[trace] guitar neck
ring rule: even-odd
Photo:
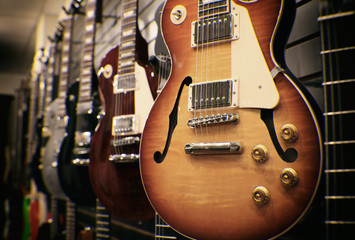
[[[76,204],[68,199],[67,201],[66,210],[66,239],[68,240],[75,239],[76,217]]]
[[[60,69],[59,86],[58,100],[59,100],[58,116],[62,118],[64,118],[66,114],[66,108],[65,103],[66,95],[68,87],[69,75],[70,60],[71,42],[72,20],[72,15],[71,17],[64,20],[63,20],[62,24],[64,29],[62,38],[63,40],[62,46],[61,61]]]
[[[52,42],[50,48],[50,56],[49,56],[47,69],[46,76],[47,74],[46,81],[46,93],[44,99],[44,108],[45,112],[43,121],[44,125],[44,126],[48,126],[47,120],[48,120],[46,108],[47,108],[52,100],[53,92],[54,74],[55,62],[57,51],[57,46],[56,42]]]
[[[38,76],[36,73],[32,73],[32,78],[28,81],[32,82],[30,84],[31,93],[30,97],[29,112],[28,125],[27,130],[28,128],[27,141],[27,149],[26,162],[29,163],[32,158],[33,152],[34,152],[34,148],[36,145],[33,140],[34,139],[36,124],[36,120],[35,122],[37,109],[38,89],[38,84],[39,84],[38,80]]]
[[[323,76],[324,96],[325,138],[326,168],[325,172],[326,184],[326,218],[325,222],[327,239],[346,239],[353,231],[353,227],[355,224],[355,218],[351,210],[355,203],[355,190],[350,184],[355,175],[355,165],[351,158],[355,144],[355,129],[353,124],[355,121],[355,103],[353,94],[355,89],[355,74],[353,63],[355,48],[355,40],[352,33],[345,29],[351,28],[355,20],[355,11],[349,11],[349,7],[344,4],[335,4],[335,1],[329,1],[321,9],[321,15],[318,19],[321,27],[322,46]],[[337,8],[331,8],[327,6],[337,6]]]
[[[121,36],[121,41],[119,53],[118,58],[118,74],[120,78],[116,87],[124,91],[133,90],[135,87],[135,80],[134,76],[135,70],[136,43],[136,31],[137,5],[137,0],[123,0],[122,5],[123,10]]]
[[[96,0],[89,0],[86,5],[85,16],[85,31],[84,38],[83,55],[81,61],[80,79],[79,92],[78,102],[79,106],[79,112],[80,110],[80,105],[88,103],[91,103],[92,97],[92,77],[94,46],[95,33],[96,11]]]
[[[105,206],[101,203],[99,199],[97,199],[96,203],[96,239],[110,239],[110,214],[107,210]]]

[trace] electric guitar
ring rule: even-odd
[[[42,160],[43,168],[42,173],[46,187],[53,198],[65,199],[66,196],[59,182],[59,178],[57,168],[58,153],[60,148],[60,145],[65,136],[65,129],[66,125],[65,118],[65,97],[67,86],[67,77],[69,57],[70,45],[71,18],[68,18],[62,21],[62,29],[59,30],[53,44],[53,51],[49,60],[49,66],[52,70],[54,79],[54,71],[58,63],[59,55],[59,51],[58,42],[63,40],[62,45],[61,60],[60,69],[58,97],[52,101],[49,101],[45,113],[45,124],[44,131],[48,137],[47,143],[42,151]],[[54,90],[54,83],[53,88]]]
[[[121,41],[119,48],[114,49],[103,59],[99,73],[99,85],[104,99],[105,113],[101,120],[98,128],[93,137],[90,152],[90,158],[89,169],[91,182],[94,190],[99,199],[109,212],[121,218],[129,220],[145,220],[154,218],[154,212],[146,196],[141,182],[138,161],[140,136],[147,116],[156,96],[157,78],[148,60],[147,45],[136,29],[137,2],[130,0],[122,0],[123,9]]]
[[[283,51],[294,16],[294,2],[275,0],[253,1],[220,1],[214,0],[176,1],[168,0],[164,6],[161,22],[162,33],[172,58],[172,69],[168,81],[156,100],[150,112],[143,131],[140,148],[140,168],[145,190],[154,208],[165,222],[179,232],[192,238],[203,239],[262,239],[275,238],[288,230],[301,219],[310,206],[317,190],[322,169],[322,140],[315,107],[307,92],[287,68]]]
[[[99,110],[99,106],[96,91],[92,87],[94,81],[97,81],[93,72],[93,53],[95,30],[95,18],[96,0],[90,0],[86,3],[85,16],[85,33],[83,51],[83,55],[81,59],[80,80],[76,82],[68,89],[66,103],[66,109],[68,117],[68,121],[66,131],[66,136],[62,143],[58,157],[58,169],[59,179],[64,191],[71,201],[77,204],[89,206],[95,206],[96,202],[96,197],[91,187],[88,170],[89,152],[92,135],[98,122],[97,118]]]

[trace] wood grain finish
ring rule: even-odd
[[[184,87],[179,104],[178,123],[173,134],[168,152],[164,161],[159,164],[154,161],[153,156],[156,151],[163,152],[169,127],[169,114],[173,108],[179,87],[186,76],[191,76],[193,81],[202,78],[206,81],[233,77],[230,73],[232,67],[231,54],[239,54],[232,51],[231,43],[221,43],[197,50],[190,47],[190,31],[191,22],[196,20],[197,12],[197,1],[167,1],[164,7],[162,18],[162,31],[171,55],[173,64],[169,80],[157,99],[151,111],[142,135],[140,164],[142,178],[146,192],[154,208],[166,222],[179,232],[197,239],[261,239],[274,238],[292,227],[303,215],[312,201],[318,186],[322,165],[322,153],[319,129],[313,110],[304,95],[291,78],[285,74],[278,74],[274,80],[280,96],[280,102],[273,112],[273,119],[278,140],[284,150],[291,147],[298,151],[298,159],[292,163],[287,163],[281,159],[275,149],[265,124],[261,119],[261,109],[233,109],[198,111],[197,116],[201,114],[238,113],[240,118],[239,124],[233,125],[204,126],[195,130],[187,126],[186,121],[194,117],[194,113],[187,110],[188,100],[188,87]],[[266,0],[251,4],[239,4],[247,8],[266,62],[270,71],[276,65],[270,45],[273,41],[275,28],[282,2],[275,0]],[[230,141],[241,141],[244,151],[238,155],[187,155],[184,151],[185,143],[214,142],[227,142]],[[284,188],[280,181],[280,173],[286,166],[297,170],[300,182],[293,188]],[[300,133],[296,143],[285,143],[279,135],[281,126],[287,123],[293,123]],[[265,186],[270,192],[270,202],[263,206],[256,205],[252,198],[252,191],[257,186]],[[262,144],[269,150],[269,160],[262,164],[256,163],[251,157],[251,149],[258,144]],[[173,25],[170,20],[170,13],[177,4],[185,6],[187,10],[186,20],[179,25]]]
[[[110,51],[102,61],[100,66],[104,67],[108,64],[112,66],[113,72],[109,78],[105,78],[104,74],[99,75],[99,85],[101,94],[105,104],[105,114],[101,120],[98,128],[93,137],[90,155],[89,173],[92,186],[97,196],[112,214],[125,219],[134,220],[144,220],[153,218],[154,213],[145,194],[140,177],[139,167],[136,163],[116,164],[108,160],[111,154],[115,154],[115,150],[111,143],[113,139],[112,132],[112,119],[115,115],[115,104],[118,103],[121,105],[121,114],[134,114],[134,92],[123,93],[119,94],[113,94],[113,77],[117,74],[118,54],[118,46]],[[138,154],[139,149],[137,145],[119,148],[123,152],[129,154],[133,153]]]

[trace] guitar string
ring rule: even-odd
[[[200,33],[198,26],[198,22],[196,22],[197,26],[196,24],[195,29],[197,29],[196,38],[197,39],[196,44],[196,48],[195,52],[196,52],[195,62],[196,66],[195,73],[195,79],[197,83],[198,81],[198,70],[199,46],[199,40],[200,36],[199,31]],[[197,102],[195,101],[198,101],[197,96],[197,87],[195,87],[194,92],[195,99],[191,99],[193,100],[192,104],[194,119],[197,119]],[[194,129],[195,133],[195,139],[197,143],[199,141],[198,136],[198,129],[197,125]],[[198,12],[197,10],[196,19],[199,20],[198,16]],[[198,8],[199,6],[199,2],[201,2],[201,0],[200,0],[197,2]]]

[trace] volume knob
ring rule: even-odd
[[[297,140],[298,136],[298,129],[292,124],[286,124],[281,127],[281,129],[280,134],[284,141],[291,143],[295,142]]]
[[[290,168],[286,168],[284,169],[283,169],[280,175],[280,179],[282,184],[287,187],[293,187],[297,185],[299,179],[298,176],[297,172],[294,169]]]
[[[259,205],[264,205],[268,203],[270,199],[270,195],[268,190],[264,187],[262,186],[259,186],[255,187],[252,193],[253,200]]]
[[[268,157],[268,152],[267,148],[263,145],[259,144],[259,145],[254,146],[251,152],[251,155],[254,160],[258,163],[263,163],[267,161]]]

